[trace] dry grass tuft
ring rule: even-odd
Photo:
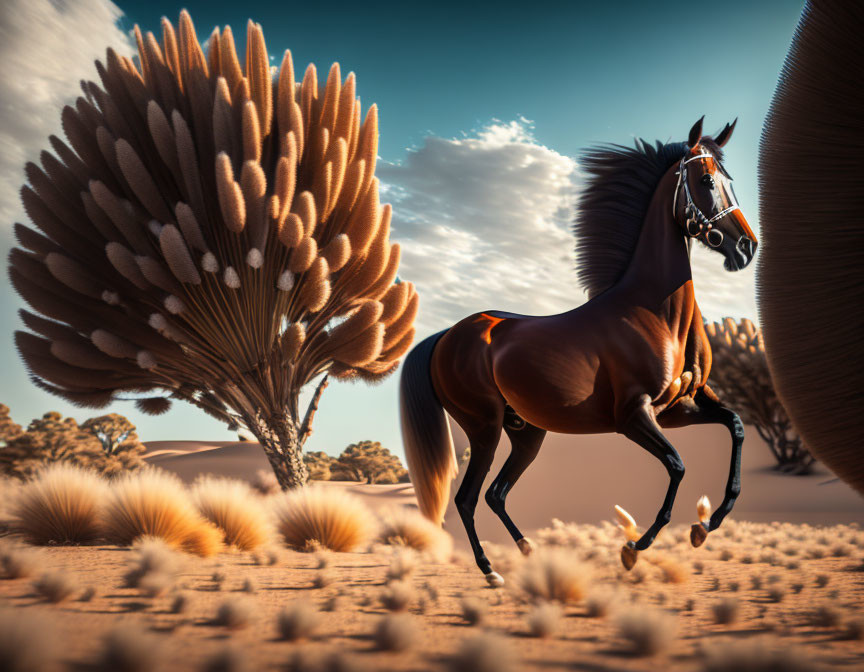
[[[121,545],[130,545],[140,536],[158,537],[170,546],[204,557],[212,556],[220,550],[222,533],[198,513],[192,504],[182,483],[176,476],[153,469],[144,470],[125,475],[112,484],[103,513],[103,523],[108,538]]]
[[[620,598],[617,592],[608,588],[600,588],[590,590],[585,600],[586,612],[586,616],[594,618],[602,618],[608,616],[618,603]]]
[[[162,648],[157,638],[130,624],[126,624],[111,631],[105,638],[97,668],[105,672],[155,672],[162,669]]]
[[[560,628],[562,615],[562,610],[559,605],[552,603],[545,603],[537,606],[531,611],[527,618],[527,622],[529,634],[533,637],[540,638],[546,638],[554,636]]]
[[[713,603],[710,607],[714,622],[719,625],[727,625],[737,622],[740,611],[740,604],[738,600],[734,598],[724,598]]]
[[[184,558],[170,547],[161,539],[153,537],[142,537],[133,544],[130,566],[124,577],[125,585],[131,588],[140,588],[144,594],[153,597],[163,594],[169,590],[174,584],[178,575],[183,571],[185,563]]]
[[[24,535],[31,543],[45,545],[89,542],[101,536],[99,512],[107,492],[107,486],[102,478],[95,472],[67,463],[61,462],[49,465],[18,490],[11,506],[11,525],[14,530]]]
[[[469,596],[463,598],[460,602],[463,620],[469,625],[473,626],[481,624],[485,618],[488,611],[488,604],[478,598]]]
[[[572,603],[580,601],[590,580],[590,569],[579,561],[577,557],[567,551],[554,549],[538,553],[529,559],[519,577],[519,585],[528,596],[536,600],[553,600],[563,603]]]
[[[382,513],[380,517],[380,530],[377,537],[378,542],[393,545],[403,546],[429,554],[436,562],[446,562],[452,554],[453,548],[452,538],[445,531],[413,509],[404,507],[390,509]]]
[[[778,603],[782,601],[785,597],[787,592],[785,587],[780,584],[773,584],[767,591],[767,596],[770,601],[774,603]]]
[[[393,554],[387,572],[386,577],[388,581],[398,580],[400,581],[409,577],[415,570],[418,563],[417,558],[415,553],[409,549],[402,549]]]
[[[180,593],[175,596],[173,600],[170,608],[170,612],[174,614],[180,614],[185,612],[189,604],[189,600],[186,594]]]
[[[677,622],[674,616],[656,609],[634,607],[619,614],[616,625],[620,636],[626,643],[629,652],[636,656],[651,656],[659,654],[669,648],[673,642],[677,633]]]
[[[842,613],[838,608],[830,604],[826,603],[817,606],[808,612],[807,619],[810,624],[817,627],[823,627],[828,628],[837,627],[840,623],[842,619]]]
[[[227,478],[205,477],[196,481],[192,489],[192,499],[199,512],[222,531],[225,545],[244,551],[251,551],[266,545],[271,541],[272,531],[266,508],[261,500],[245,482]]]
[[[201,669],[204,672],[246,672],[251,669],[248,660],[247,654],[243,651],[233,646],[226,646],[205,660]]]
[[[283,640],[294,641],[309,638],[318,626],[320,621],[319,615],[311,605],[304,601],[295,601],[284,608],[277,614],[277,628],[279,635]]]
[[[214,622],[217,625],[223,626],[231,630],[239,630],[247,627],[253,622],[256,612],[256,607],[249,599],[238,596],[226,598],[217,609]]]
[[[320,589],[324,588],[334,583],[336,579],[336,575],[332,571],[325,569],[321,569],[316,574],[312,583],[313,588]]]
[[[55,625],[42,613],[36,614],[16,608],[2,607],[0,611],[0,670],[7,672],[37,672],[48,668],[56,652]]]
[[[16,544],[4,544],[0,550],[0,567],[2,567],[4,578],[11,579],[27,578],[39,572],[43,563],[43,556],[34,549]]]
[[[716,645],[706,649],[705,653],[704,672],[815,672],[822,669],[811,662],[798,650],[790,649],[788,644],[776,642],[761,637],[754,640],[725,642],[721,645]]]
[[[848,620],[843,626],[839,638],[843,640],[856,641],[864,640],[864,617],[858,617]]]
[[[373,634],[373,638],[378,648],[383,651],[401,652],[413,647],[418,640],[420,632],[414,618],[406,614],[389,614],[382,617],[377,623]]]
[[[387,609],[391,611],[403,611],[407,610],[416,597],[415,591],[408,583],[400,581],[393,581],[386,586],[381,592],[379,598],[382,605]]]
[[[652,563],[660,569],[663,582],[673,584],[681,584],[686,583],[689,579],[690,574],[686,566],[670,556],[662,555],[651,560]]]
[[[505,639],[498,635],[484,633],[464,640],[456,654],[449,661],[448,669],[452,672],[510,672],[518,669],[518,661],[514,651]]]
[[[339,489],[312,485],[285,493],[278,498],[274,508],[277,530],[281,534],[286,545],[297,550],[312,550],[315,542],[328,549],[339,552],[349,552],[369,542],[375,531],[375,519],[364,504],[357,498]]]
[[[69,575],[58,571],[47,572],[34,582],[33,586],[36,593],[48,601],[54,603],[59,603],[69,599],[78,591],[78,585]]]

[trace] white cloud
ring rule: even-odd
[[[403,163],[378,165],[384,199],[394,203],[393,237],[403,245],[400,276],[415,283],[422,298],[418,325],[423,335],[443,328],[476,311],[496,309],[533,314],[549,314],[576,307],[586,300],[574,273],[574,243],[571,227],[580,181],[576,161],[536,142],[529,121],[522,119],[505,123],[496,120],[475,133],[459,138],[427,137],[421,147],[409,151]],[[693,257],[693,271],[698,300],[704,316],[712,320],[727,315],[756,317],[753,267],[733,274],[723,270],[721,257],[695,245]]]
[[[108,45],[127,57],[133,53],[130,38],[116,25],[123,12],[109,0],[4,0],[0,8],[0,58],[4,73],[0,81],[0,202],[1,230],[8,231],[12,223],[23,216],[18,191],[25,180],[23,168],[27,161],[38,161],[39,151],[50,148],[48,137],[53,132],[61,137],[60,112],[64,104],[73,103],[80,93],[80,79],[99,81],[93,61],[103,59]]]
[[[383,198],[394,203],[394,237],[404,245],[400,276],[417,284],[421,297],[420,327],[425,332],[440,329],[475,311],[493,309],[546,314],[574,307],[585,301],[573,271],[573,240],[570,232],[576,193],[576,162],[536,142],[529,123],[523,119],[506,123],[495,121],[470,136],[453,139],[428,137],[422,146],[409,152],[402,164],[380,164],[378,174],[384,184]]]

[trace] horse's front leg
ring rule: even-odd
[[[740,493],[741,487],[740,473],[742,449],[744,438],[744,428],[740,418],[734,411],[722,405],[712,392],[705,392],[704,387],[694,397],[694,402],[709,422],[721,423],[729,429],[732,440],[732,447],[729,471],[723,501],[712,515],[707,523],[701,522],[693,525],[691,529],[691,542],[694,547],[700,546],[707,537],[707,533],[718,528],[724,519],[731,511]]]
[[[656,421],[650,398],[647,394],[635,399],[635,409],[628,413],[619,425],[618,431],[647,450],[659,459],[668,472],[670,481],[663,504],[654,522],[638,540],[627,542],[621,552],[622,563],[628,571],[636,562],[637,552],[647,549],[653,542],[660,529],[669,522],[676,494],[685,470],[679,454],[662,433]]]
[[[726,484],[723,501],[707,521],[700,521],[691,527],[691,542],[694,547],[702,546],[709,532],[718,528],[724,519],[731,511],[741,491],[740,470],[742,449],[744,437],[744,428],[739,416],[733,411],[721,403],[711,389],[705,386],[695,394],[692,401],[683,399],[666,413],[660,415],[658,419],[662,427],[679,427],[697,424],[722,424],[729,429],[732,440],[732,447],[729,471]]]

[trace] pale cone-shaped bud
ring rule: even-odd
[[[635,520],[628,512],[618,505],[615,505],[614,509],[618,522],[618,526],[624,533],[626,538],[630,541],[636,541],[639,537],[638,531]]]
[[[203,270],[209,273],[216,273],[219,269],[219,265],[217,259],[213,253],[208,251],[202,257],[201,263]]]
[[[712,507],[709,498],[704,494],[697,502],[697,515],[700,522],[705,523],[709,521],[712,510]]]
[[[224,275],[224,282],[227,287],[234,289],[240,289],[240,280],[239,276],[234,268],[230,266],[225,268]]]

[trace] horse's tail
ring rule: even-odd
[[[408,469],[421,513],[437,524],[442,523],[450,491],[450,483],[457,473],[456,457],[449,425],[443,407],[434,390],[430,374],[430,363],[435,346],[445,330],[427,338],[413,348],[404,361],[400,382],[400,410],[402,435]]]

